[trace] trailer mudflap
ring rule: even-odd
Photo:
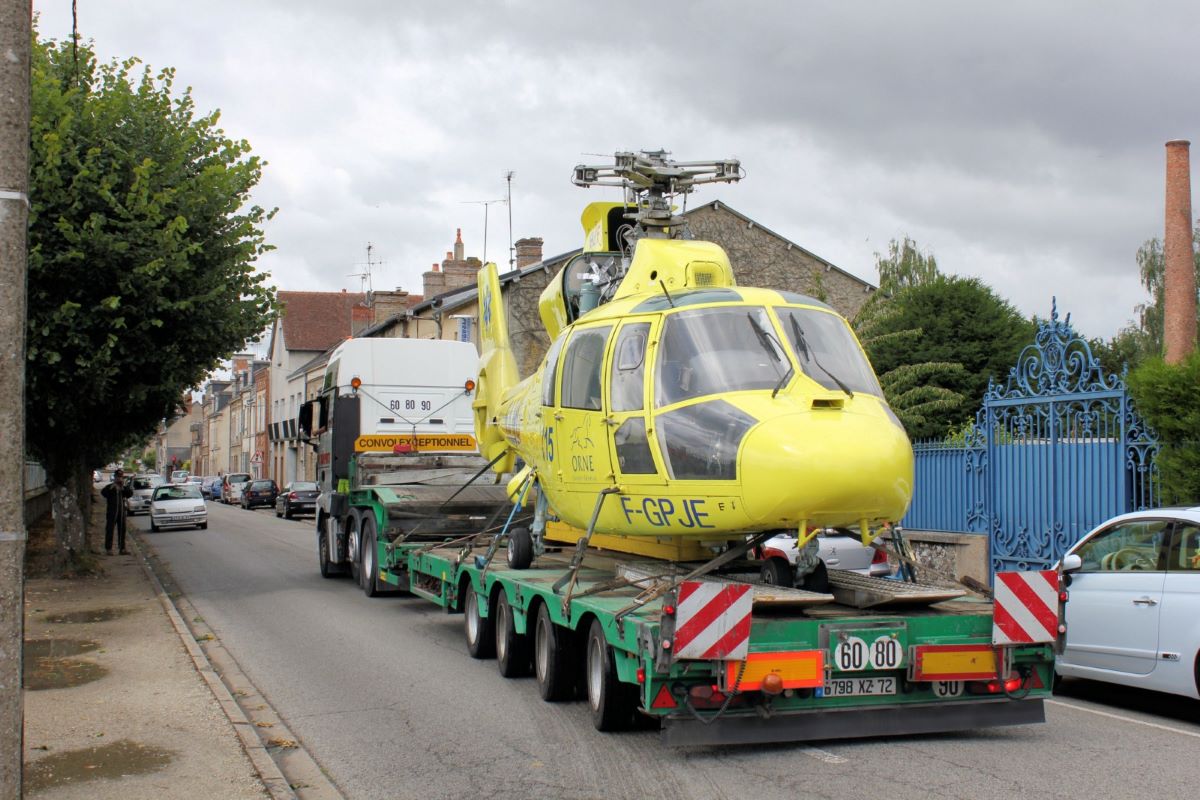
[[[879,708],[810,711],[774,715],[768,718],[757,715],[725,715],[707,724],[690,717],[666,717],[662,721],[661,741],[667,746],[691,746],[765,743],[939,733],[1002,726],[1041,723],[1046,720],[1042,699],[1010,700],[1006,698],[979,702],[913,705]]]

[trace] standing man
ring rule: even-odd
[[[104,487],[101,492],[106,501],[105,550],[107,555],[112,555],[114,525],[117,529],[119,554],[127,554],[125,543],[126,531],[126,508],[125,499],[133,495],[132,487],[124,482],[123,470],[117,469],[113,474],[113,481]]]

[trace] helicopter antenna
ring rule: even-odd
[[[367,256],[366,262],[355,265],[363,268],[360,272],[348,274],[348,277],[356,277],[360,279],[360,291],[365,294],[369,294],[373,293],[373,285],[372,280],[374,268],[383,266],[385,262],[373,260],[374,245],[369,241],[366,246]]]
[[[675,195],[688,195],[698,185],[717,182],[734,183],[745,175],[738,159],[710,161],[678,162],[671,159],[667,150],[614,153],[614,165],[577,165],[571,181],[580,187],[601,186],[621,187],[624,191],[626,205],[635,209],[626,216],[634,221],[630,237],[680,238],[685,235],[686,219],[672,213],[672,201]]]
[[[515,261],[515,251],[513,239],[512,212],[512,181],[515,174],[514,170],[508,170],[505,174],[507,189],[507,197],[506,201],[508,213],[509,253],[509,266],[511,272],[513,270]]]
[[[671,296],[668,290],[664,281],[660,279],[659,282],[662,289],[671,307],[675,309],[675,305]]]

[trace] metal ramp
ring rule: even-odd
[[[716,575],[706,575],[696,580],[710,583],[743,584],[751,584],[754,606],[762,605],[774,607],[802,607],[828,604],[835,602],[835,595],[764,584],[756,580]],[[667,581],[685,575],[687,571],[678,569],[672,564],[659,564],[651,562],[619,562],[616,568],[617,577],[644,585],[653,582]]]
[[[839,604],[865,609],[899,606],[927,605],[961,597],[967,594],[966,590],[939,586],[904,582],[873,577],[845,570],[828,570],[828,576],[832,594]]]

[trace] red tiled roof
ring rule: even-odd
[[[424,301],[424,295],[419,295],[409,294],[406,298],[406,305],[410,308]]]
[[[361,315],[370,313],[364,306],[365,298],[364,293],[336,292],[278,291],[277,298],[281,314],[284,343],[288,350],[323,351],[352,335],[352,319],[364,319]]]

